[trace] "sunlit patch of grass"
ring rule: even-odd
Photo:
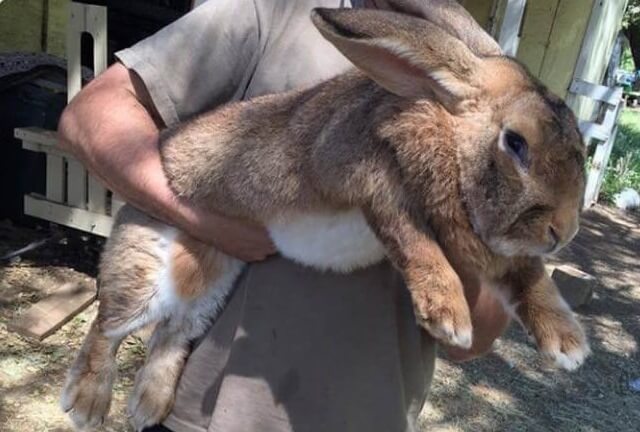
[[[612,203],[616,194],[627,188],[631,188],[640,191],[640,110],[625,109],[620,116],[617,136],[606,171],[600,194],[600,200],[605,202]]]

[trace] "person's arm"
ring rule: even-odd
[[[59,123],[59,146],[76,157],[112,190],[121,195],[126,201],[169,224],[175,225],[198,239],[212,244],[229,254],[248,261],[259,260],[274,252],[274,248],[264,228],[202,211],[179,200],[169,187],[161,163],[158,147],[159,129],[163,123],[156,114],[144,85],[136,74],[120,64],[115,64],[84,88],[65,109]]]
[[[471,348],[467,350],[455,347],[444,346],[443,349],[449,359],[458,362],[468,361],[484,355],[491,351],[495,340],[503,334],[510,322],[510,318],[499,300],[489,287],[482,285],[478,282],[470,283],[465,283],[464,288],[466,297],[470,308],[473,328],[473,340]]]
[[[198,239],[212,244],[229,254],[245,260],[258,260],[273,252],[274,248],[263,228],[206,212],[179,200],[170,189],[161,164],[158,142],[160,128],[173,125],[197,113],[230,100],[242,90],[247,76],[251,75],[260,47],[256,13],[253,0],[222,0],[208,2],[141,42],[116,54],[119,62],[97,77],[78,94],[64,111],[59,126],[60,146],[74,155],[86,165],[89,170],[128,202],[165,222],[176,226]]]

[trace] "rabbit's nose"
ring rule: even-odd
[[[578,215],[574,217],[565,219],[566,220],[553,220],[549,226],[549,236],[554,243],[554,250],[557,250],[567,245],[575,237],[578,230]]]
[[[556,247],[560,248],[565,246],[574,238],[578,230],[579,224],[579,217],[578,212],[574,209],[568,208],[563,211],[559,212],[554,215],[549,226],[549,234],[552,239],[556,239],[557,243]]]

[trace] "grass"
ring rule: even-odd
[[[616,194],[626,188],[632,188],[640,192],[640,110],[625,109],[622,113],[620,118],[617,136],[607,168],[600,195],[600,200],[607,203],[612,203]]]

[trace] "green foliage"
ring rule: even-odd
[[[624,15],[622,24],[625,29],[631,26],[640,22],[640,0],[629,0],[627,8]]]
[[[619,68],[628,72],[632,72],[632,73],[636,71],[635,65],[630,47],[625,43],[621,58]]]
[[[607,168],[600,194],[600,200],[611,203],[615,195],[624,189],[630,187],[640,192],[640,111],[635,110],[625,109],[620,118],[617,136]]]

